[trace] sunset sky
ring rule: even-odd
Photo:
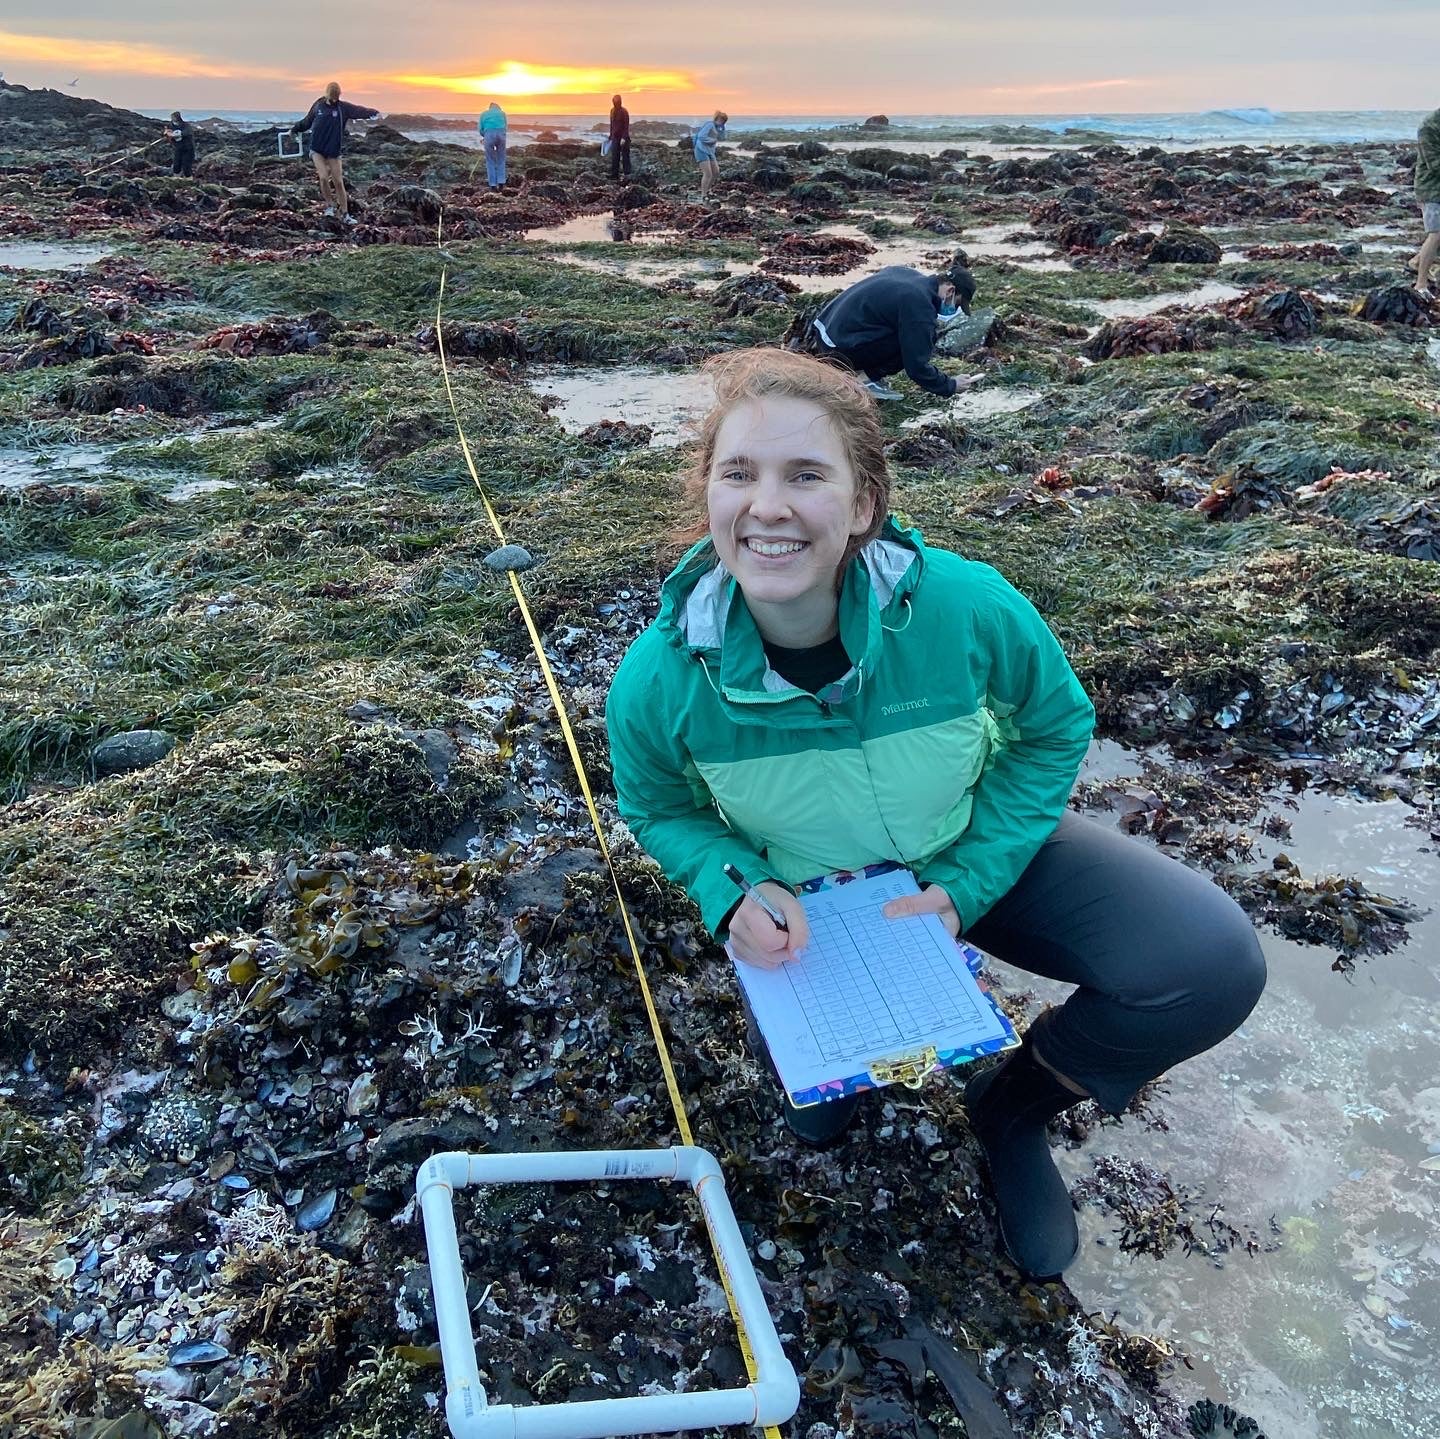
[[[11,82],[66,88],[120,105],[192,109],[301,109],[331,77],[340,79],[349,97],[387,109],[474,112],[494,97],[516,114],[601,110],[617,88],[637,114],[699,115],[719,105],[733,113],[855,114],[1181,111],[1243,105],[1277,109],[1430,109],[1440,105],[1440,0],[1211,0],[1183,7],[1130,0],[1018,0],[985,5],[943,0],[743,0],[676,7],[653,0],[250,0],[236,6],[165,0],[6,0],[0,12],[0,69]]]

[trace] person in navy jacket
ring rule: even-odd
[[[341,156],[347,123],[351,120],[376,118],[380,112],[375,109],[341,101],[341,86],[332,80],[327,86],[324,96],[316,100],[305,117],[290,128],[292,133],[311,131],[311,153],[319,181],[322,197],[326,203],[325,216],[336,216],[343,224],[353,225],[356,221],[348,214],[348,198],[343,180]]]

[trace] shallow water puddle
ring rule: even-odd
[[[167,492],[165,498],[171,502],[182,503],[203,495],[240,487],[236,481],[210,478],[188,480],[180,482]]]
[[[0,489],[21,489],[39,483],[94,484],[106,472],[114,447],[91,445],[74,445],[43,452],[28,451],[16,448],[0,449]]]
[[[1017,412],[1030,407],[1043,398],[1042,391],[1022,387],[987,389],[983,388],[961,392],[938,413],[932,411],[900,422],[902,429],[916,429],[948,419],[969,420],[983,419]]]
[[[112,246],[95,243],[59,243],[47,241],[10,240],[0,242],[0,267],[37,271],[55,271],[87,266],[115,253]]]
[[[1054,246],[1042,240],[1017,240],[1011,237],[1023,230],[1023,222],[975,227],[966,231],[959,237],[959,244],[972,259],[989,259],[1004,260],[1023,268],[1043,272],[1070,271],[1073,267],[1068,260],[1057,256]]]
[[[1104,1217],[1082,1210],[1083,1254],[1066,1278],[1083,1303],[1181,1345],[1196,1366],[1171,1380],[1182,1393],[1224,1398],[1257,1419],[1269,1439],[1311,1439],[1320,1434],[1361,1433],[1394,1439],[1429,1433],[1440,1389],[1435,1380],[1440,1291],[1434,1284],[1440,1133],[1440,979],[1429,960],[1440,943],[1440,871],[1402,801],[1372,803],[1312,790],[1273,809],[1291,825],[1287,838],[1258,840],[1254,860],[1262,868],[1283,851],[1309,876],[1340,873],[1430,910],[1401,950],[1361,961],[1352,979],[1330,971],[1331,952],[1260,931],[1271,980],[1256,1010],[1231,1040],[1172,1071],[1160,1106],[1170,1121],[1168,1132],[1144,1130],[1137,1122],[1100,1130],[1061,1162],[1070,1180],[1090,1173],[1092,1155],[1115,1154],[1161,1167],[1178,1183],[1205,1190],[1197,1223],[1221,1200],[1229,1220],[1283,1246],[1253,1259],[1234,1251],[1220,1264],[1176,1253],[1159,1263],[1119,1253]],[[1116,780],[1139,773],[1141,756],[1104,742],[1093,747],[1083,776]],[[1006,982],[1058,1000],[1065,988],[1006,970]],[[1112,825],[1116,817],[1099,810],[1093,818]]]
[[[176,503],[237,486],[235,482],[190,471],[164,469],[161,473],[129,459],[117,461],[116,456],[122,445],[74,444],[42,451],[7,448],[0,449],[0,490],[23,490],[36,484],[66,484],[88,489],[107,482],[145,481],[154,484],[170,480],[173,486],[164,497]],[[156,443],[158,449],[178,439],[197,438],[189,434]]]
[[[654,287],[672,280],[686,279],[696,281],[699,288],[709,288],[728,278],[752,273],[757,267],[755,263],[719,258],[698,257],[686,260],[647,260],[638,258],[628,245],[616,244],[614,256],[597,256],[553,251],[546,258],[595,273],[628,280]]]
[[[1206,307],[1236,298],[1244,293],[1243,289],[1223,282],[1211,281],[1188,290],[1171,292],[1142,297],[1107,300],[1076,300],[1072,302],[1098,313],[1108,319],[1127,319],[1144,317],[1171,306],[1190,308]]]
[[[608,228],[614,217],[609,211],[600,213],[576,216],[558,225],[524,231],[524,239],[551,244],[567,244],[601,242],[640,244],[660,243],[667,238],[673,238],[673,233],[668,237],[659,232],[636,233],[629,242],[614,242]]]
[[[714,398],[709,379],[691,372],[633,366],[593,367],[536,368],[527,375],[526,384],[538,395],[558,397],[559,401],[548,413],[567,431],[576,433],[605,419],[652,427],[652,447],[678,444],[686,426],[701,418]]]

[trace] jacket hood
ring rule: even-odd
[[[738,704],[769,703],[810,697],[773,671],[765,658],[762,639],[735,579],[717,556],[708,536],[690,549],[664,583],[656,624],[669,642],[689,652],[724,699]],[[920,580],[925,564],[925,548],[918,530],[902,530],[888,517],[879,536],[863,547],[846,568],[839,596],[839,634],[853,665],[849,673],[814,697],[828,704],[841,702],[857,691],[880,653],[885,632],[908,624],[909,597]]]

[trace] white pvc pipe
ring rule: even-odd
[[[577,1439],[735,1425],[775,1425],[791,1418],[799,1404],[799,1382],[781,1347],[725,1192],[720,1167],[712,1155],[696,1146],[679,1146],[664,1150],[589,1151],[472,1155],[454,1152],[435,1155],[420,1167],[415,1186],[425,1226],[440,1341],[447,1382],[446,1415],[454,1439]],[[743,1389],[643,1396],[538,1406],[489,1405],[480,1381],[453,1213],[453,1190],[469,1184],[635,1179],[685,1180],[694,1186],[756,1361],[757,1379]]]
[[[425,1229],[437,1323],[446,1375],[446,1416],[453,1435],[474,1431],[469,1428],[480,1419],[487,1407],[487,1398],[479,1377],[464,1276],[454,1218],[453,1190],[466,1184],[466,1155],[446,1152],[426,1160],[417,1173],[417,1193]]]

